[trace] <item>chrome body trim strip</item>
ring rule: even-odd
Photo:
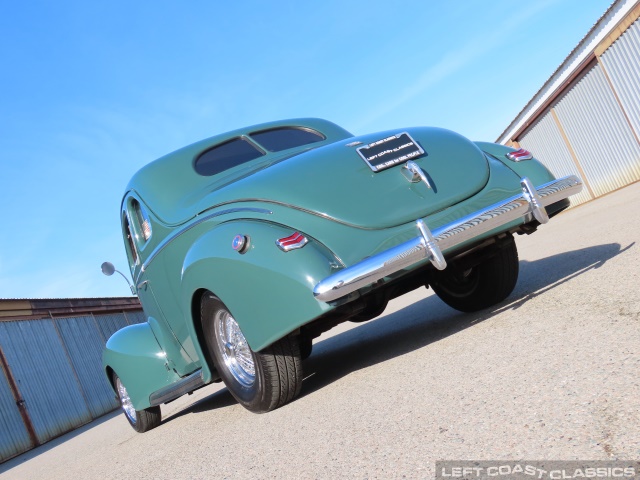
[[[150,394],[149,399],[151,406],[161,405],[204,386],[205,384],[202,374],[202,370],[198,368],[198,370],[174,383],[154,392]]]
[[[548,217],[544,208],[578,193],[582,190],[582,182],[577,176],[571,175],[543,184],[536,189],[531,186],[531,182],[525,178],[520,181],[524,192],[438,228],[430,232],[421,218],[415,222],[420,235],[403,243],[370,257],[327,277],[316,285],[313,292],[316,299],[326,302],[334,301],[387,276],[429,258],[436,268],[442,269],[447,266],[442,253],[490,231],[520,219],[527,223],[534,219]]]
[[[333,216],[315,211],[302,207],[284,202],[263,198],[243,198],[218,204],[210,208],[217,208],[225,205],[241,203],[262,203],[280,206],[298,211],[325,219],[345,226],[362,230],[377,230],[380,228],[372,227],[366,227],[343,221]]]
[[[260,213],[268,215],[273,214],[270,210],[258,208],[243,207],[239,208],[234,208],[212,213],[201,217],[195,221],[170,236],[165,238],[155,249],[141,266],[140,271],[136,279],[136,283],[141,276],[158,254],[172,242],[178,238],[183,234],[194,228],[202,223],[218,216],[234,213],[243,212],[247,212]]]

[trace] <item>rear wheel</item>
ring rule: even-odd
[[[483,259],[478,264],[471,266],[458,266],[454,264],[443,270],[435,273],[431,285],[435,293],[446,303],[453,308],[465,312],[472,312],[484,309],[494,305],[506,299],[512,292],[516,284],[519,271],[519,265],[517,249],[513,237],[510,236],[500,247],[494,255]]]
[[[262,413],[276,409],[294,399],[300,391],[303,377],[302,373],[299,335],[289,335],[257,353],[251,350],[238,324],[221,300],[209,292],[202,297],[201,315],[207,347],[218,371],[228,389],[241,405],[253,412]]]
[[[129,423],[137,432],[142,433],[157,427],[161,422],[161,415],[160,406],[156,406],[141,410],[135,410],[128,393],[125,387],[118,376],[114,372],[113,377],[113,382],[121,404],[121,407]]]
[[[312,352],[313,346],[313,342],[312,338],[305,336],[299,336],[299,343],[301,359],[304,360],[310,356]]]

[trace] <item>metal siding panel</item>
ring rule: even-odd
[[[14,456],[31,449],[31,444],[30,439],[15,401],[10,386],[0,366],[0,431],[3,433],[0,436],[0,463]]]
[[[578,174],[578,169],[564,140],[559,129],[550,112],[547,112],[524,136],[519,139],[520,145],[526,149],[532,152],[534,156],[544,164],[556,177],[560,177],[573,174]],[[588,201],[592,198],[586,188],[579,194],[571,197],[571,204],[574,206]]]
[[[99,329],[103,339],[103,346],[110,337],[112,335],[117,331],[127,326],[128,324],[123,313],[117,313],[119,314],[94,315],[95,321]]]
[[[115,400],[113,392],[102,369],[101,354],[104,344],[101,336],[92,317],[86,316],[60,319],[55,320],[81,386],[85,400],[93,418],[96,418],[118,407],[119,403]]]
[[[90,421],[91,417],[59,337],[51,320],[32,320],[26,321],[0,322],[0,340],[7,361],[18,384],[37,435],[39,441],[43,443]]]
[[[602,55],[599,60],[603,63],[620,101],[636,133],[640,138],[640,20],[636,20]]]
[[[598,46],[607,40],[607,38],[628,15],[634,15],[633,11],[638,5],[638,0],[615,0],[603,15],[586,35],[569,54],[557,69],[511,122],[497,140],[500,143],[505,143],[516,136],[521,137],[517,133],[543,106],[553,95],[564,87],[565,82],[569,82],[572,75],[579,69],[583,62],[588,60]]]
[[[131,324],[141,323],[145,323],[147,321],[147,317],[143,311],[137,311],[133,312],[126,312],[126,315],[128,319]]]
[[[555,107],[556,113],[596,196],[602,195],[640,179],[640,148],[612,92],[600,66],[596,65],[566,94],[562,98]]]

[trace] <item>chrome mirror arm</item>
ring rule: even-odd
[[[104,275],[109,276],[116,272],[120,274],[124,278],[128,285],[132,294],[132,295],[136,295],[136,290],[135,288],[128,279],[121,271],[117,270],[111,262],[105,262],[101,265],[101,269]]]

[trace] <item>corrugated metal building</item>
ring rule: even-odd
[[[581,176],[586,187],[580,195],[571,198],[574,205],[582,203],[640,180],[640,0],[616,0],[508,127],[499,138],[498,142],[530,150],[557,176],[575,173]]]
[[[101,352],[110,335],[124,326],[145,321],[138,299],[133,297],[94,299],[10,300],[0,300],[0,462],[4,461],[89,422],[119,407],[112,391],[102,371]]]
[[[558,176],[579,173],[586,187],[580,195],[571,199],[576,205],[640,180],[640,0],[616,0],[502,134],[497,142],[523,147],[530,150]],[[110,335],[126,325],[145,321],[138,299],[130,297],[103,299],[31,300],[0,300],[0,462],[8,459],[80,426],[119,407],[101,369],[101,350]]]

